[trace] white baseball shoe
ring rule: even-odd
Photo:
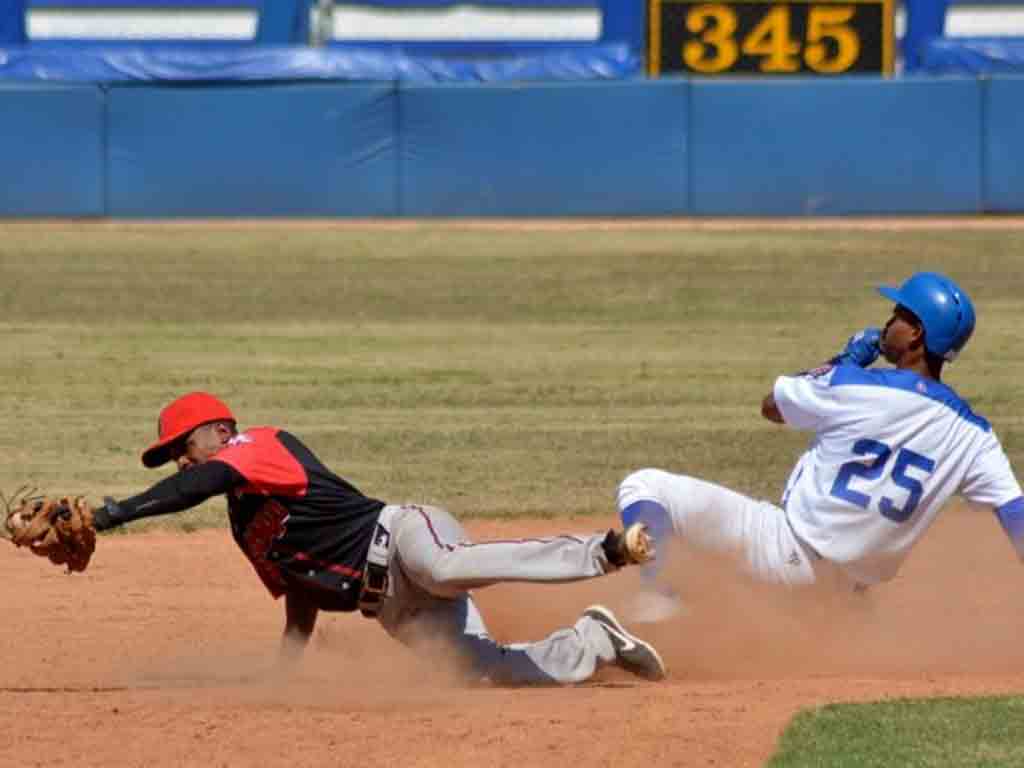
[[[646,525],[642,523],[634,523],[621,532],[609,530],[603,543],[605,553],[610,563],[617,567],[621,567],[631,564],[642,564],[655,559],[655,546],[654,541],[647,531]]]
[[[663,661],[653,645],[628,632],[609,609],[600,605],[593,605],[586,609],[583,615],[599,623],[606,632],[616,653],[616,665],[648,680],[659,681],[666,678],[667,670]]]

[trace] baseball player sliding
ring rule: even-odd
[[[792,470],[778,507],[699,479],[651,468],[630,473],[618,488],[618,504],[624,524],[646,523],[659,547],[673,534],[702,549],[737,552],[748,571],[761,581],[797,586],[836,579],[854,589],[890,580],[951,495],[960,493],[969,501],[991,507],[1019,555],[1024,559],[1024,502],[1020,485],[990,424],[940,379],[944,364],[953,361],[969,340],[975,327],[975,312],[969,296],[952,280],[938,273],[920,272],[898,287],[878,289],[896,305],[883,330],[869,328],[851,338],[842,353],[818,369],[779,377],[760,407],[764,419],[814,433],[810,445]],[[650,587],[639,598],[637,619],[657,620],[671,615],[681,607],[670,587],[660,583],[653,562],[644,576]],[[868,369],[880,354],[895,368]]]
[[[432,506],[388,504],[365,495],[326,467],[297,437],[279,428],[261,427],[239,431],[230,408],[211,394],[194,392],[174,400],[159,415],[158,440],[142,454],[143,465],[153,468],[174,460],[180,470],[138,495],[121,501],[106,498],[103,506],[88,511],[97,530],[109,529],[140,518],[179,512],[220,493],[227,496],[232,534],[272,597],[284,597],[285,625],[281,656],[288,661],[298,657],[311,636],[319,611],[357,611],[378,620],[389,633],[405,643],[435,650],[438,637],[447,639],[471,676],[509,684],[573,683],[587,679],[603,664],[615,664],[649,680],[663,679],[667,671],[653,646],[629,633],[606,607],[588,607],[572,628],[561,630],[536,643],[501,645],[491,639],[469,591],[504,581],[565,582],[601,576],[654,557],[652,542],[641,523],[605,534],[472,543],[460,524],[445,510]]]

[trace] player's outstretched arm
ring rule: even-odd
[[[285,593],[285,603],[286,621],[282,638],[280,658],[281,662],[288,664],[296,661],[301,657],[314,629],[318,613],[318,609],[299,593]]]
[[[244,483],[244,478],[233,468],[219,461],[211,461],[165,478],[141,494],[121,501],[108,497],[104,501],[104,505],[93,512],[97,530],[105,530],[142,518],[179,512],[196,506],[212,496],[227,493],[239,484]]]

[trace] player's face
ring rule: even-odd
[[[180,472],[194,466],[203,464],[221,449],[226,441],[227,432],[220,424],[208,424],[196,428],[180,446],[176,446],[171,449],[171,456],[177,465]]]
[[[903,360],[908,351],[920,345],[923,334],[920,324],[915,315],[903,307],[898,305],[894,310],[892,316],[884,328],[880,342],[880,348],[887,361],[896,365]]]

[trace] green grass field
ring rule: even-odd
[[[942,698],[918,701],[900,700],[867,705],[839,704],[804,712],[796,717],[780,742],[779,750],[765,768],[894,768],[1007,768],[1024,764],[1024,699],[1017,697],[987,697],[978,699]]]
[[[138,492],[162,475],[140,467],[138,453],[154,438],[157,412],[171,398],[191,389],[209,389],[229,401],[243,425],[275,424],[299,433],[340,474],[379,499],[441,503],[462,516],[540,516],[612,513],[615,487],[629,469],[652,465],[686,471],[774,500],[805,438],[762,421],[758,408],[776,375],[814,365],[837,351],[851,332],[886,320],[891,306],[873,290],[926,267],[950,272],[972,292],[981,315],[975,340],[946,378],[992,420],[1012,457],[1024,462],[1024,427],[1013,402],[1024,374],[1018,315],[1024,280],[1024,234],[1012,232],[722,232],[645,229],[583,232],[468,230],[440,224],[389,230],[300,227],[81,226],[72,223],[47,227],[0,225],[0,289],[7,312],[0,337],[2,409],[0,488],[8,492],[26,481],[52,492],[123,496]],[[168,521],[186,527],[223,523],[223,503]]]

